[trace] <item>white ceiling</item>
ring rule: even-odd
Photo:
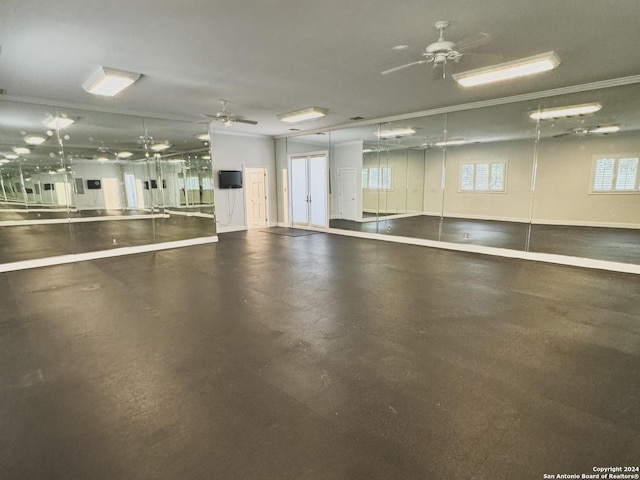
[[[292,0],[144,0],[112,0],[105,2],[3,0],[0,5],[0,86],[8,100],[39,100],[60,105],[195,121],[220,109],[219,98],[232,101],[227,110],[259,122],[257,126],[233,124],[235,131],[271,135],[288,134],[290,126],[279,121],[276,114],[312,106],[329,108],[329,116],[297,125],[304,131],[349,123],[351,117],[376,118],[640,74],[640,2],[636,0],[451,0],[447,1],[409,0],[398,2],[371,0],[326,0],[319,2]],[[440,19],[452,22],[445,36],[454,42],[486,31],[492,39],[475,52],[487,55],[466,55],[456,69],[465,70],[554,50],[563,62],[554,72],[500,85],[463,89],[450,79],[434,79],[430,65],[421,65],[383,76],[380,71],[418,59],[423,48],[438,38],[433,24]],[[81,85],[99,65],[143,73],[143,79],[115,98],[96,97],[85,92]],[[401,43],[412,46],[399,52],[391,48]]]

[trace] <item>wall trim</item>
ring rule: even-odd
[[[217,233],[227,233],[241,231],[245,231],[247,230],[246,226],[242,225],[239,225],[235,226],[227,226],[217,227]]]
[[[107,250],[58,256],[0,264],[0,273],[16,271],[43,267],[60,265],[84,261],[115,257],[127,255],[152,252],[170,249],[213,243],[218,242],[218,235],[206,237],[198,237],[192,239],[151,244],[131,247],[124,247]]]
[[[448,250],[481,254],[561,265],[640,275],[640,265],[592,259],[562,255],[522,251],[491,247],[437,241],[398,236],[393,236],[382,234],[334,229],[320,230],[332,234],[360,238],[421,246]]]
[[[81,223],[107,221],[136,220],[150,220],[158,218],[170,218],[170,215],[166,214],[155,214],[153,215],[106,216],[100,217],[88,217],[48,219],[30,220],[6,221],[0,221],[0,227],[15,226],[25,226],[35,225],[58,224]]]

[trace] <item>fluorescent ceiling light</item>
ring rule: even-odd
[[[0,164],[5,164],[10,163],[10,160],[6,159],[0,159]]]
[[[20,157],[18,155],[9,153],[4,155],[7,159],[14,160]]]
[[[576,116],[585,115],[597,112],[603,107],[597,103],[591,103],[589,104],[585,104],[538,110],[533,112],[530,112],[529,117],[534,120],[540,120],[555,119]]]
[[[379,138],[389,138],[407,136],[412,135],[416,133],[415,129],[411,128],[396,128],[394,129],[382,130],[374,134]]]
[[[124,151],[117,153],[117,157],[123,159],[129,158],[134,155],[133,154],[132,152]]]
[[[158,144],[154,144],[149,147],[152,150],[157,152],[165,150],[171,147],[171,144],[167,143],[156,143]]]
[[[92,94],[106,96],[114,96],[138,80],[142,75],[138,73],[122,71],[106,67],[100,66],[87,81],[82,84],[84,90]]]
[[[64,116],[54,116],[56,117],[51,117],[44,121],[44,125],[52,129],[63,129],[74,123],[75,121],[74,119]]]
[[[462,138],[453,138],[455,139],[451,139],[439,141],[434,143],[435,146],[439,147],[452,146],[461,145],[467,142],[466,141],[466,140]]]
[[[46,137],[45,137],[38,135],[26,135],[24,138],[25,143],[29,144],[30,145],[39,145],[46,141]]]
[[[23,155],[30,154],[31,152],[29,148],[23,147],[12,147],[12,149],[15,153],[19,155]]]
[[[313,107],[305,109],[299,111],[291,112],[278,115],[278,117],[281,121],[289,123],[293,123],[317,118],[323,117],[327,114],[328,110],[323,108]]]
[[[602,126],[592,129],[588,130],[589,135],[590,134],[602,134],[615,133],[620,131],[620,127],[615,125],[610,125],[612,126]]]
[[[520,77],[540,73],[554,69],[560,64],[560,60],[553,51],[513,61],[473,70],[453,74],[452,78],[462,86],[467,87],[481,85]]]
[[[210,136],[209,133],[203,133],[201,134],[196,135],[196,136],[197,139],[203,141],[208,141],[210,140]]]
[[[211,156],[209,155],[203,155],[202,158],[204,160],[211,160]],[[205,167],[204,167],[205,169],[207,168]]]

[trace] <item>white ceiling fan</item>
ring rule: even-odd
[[[232,113],[227,111],[226,108],[227,104],[232,102],[222,99],[220,101],[222,105],[222,110],[218,112],[214,115],[210,114],[204,114],[204,116],[210,119],[214,120],[219,121],[226,127],[230,127],[234,123],[241,123],[253,125],[257,125],[258,122],[254,120],[251,120],[236,116]]]
[[[439,37],[437,41],[427,46],[422,54],[422,59],[395,67],[381,72],[383,76],[412,66],[427,63],[433,63],[434,68],[442,67],[442,76],[444,79],[445,73],[445,67],[448,62],[458,63],[463,57],[465,51],[479,46],[485,43],[489,40],[489,34],[485,33],[481,33],[471,38],[465,39],[459,42],[452,42],[444,38],[444,31],[449,25],[449,21],[439,21],[435,23],[435,27],[439,32]]]

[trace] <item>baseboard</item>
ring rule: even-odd
[[[135,215],[113,216],[89,217],[80,217],[76,218],[72,217],[53,219],[22,220],[16,221],[0,221],[0,227],[7,226],[26,226],[37,225],[58,224],[81,223],[108,221],[137,220],[148,220],[162,218],[170,218],[170,215],[166,214],[156,214],[152,215]]]
[[[134,254],[145,253],[178,248],[219,242],[216,234],[215,236],[201,237],[185,240],[158,243],[129,247],[124,247],[92,252],[65,255],[15,262],[4,264],[0,264],[0,272],[7,272],[73,263],[84,261],[115,257]]]

